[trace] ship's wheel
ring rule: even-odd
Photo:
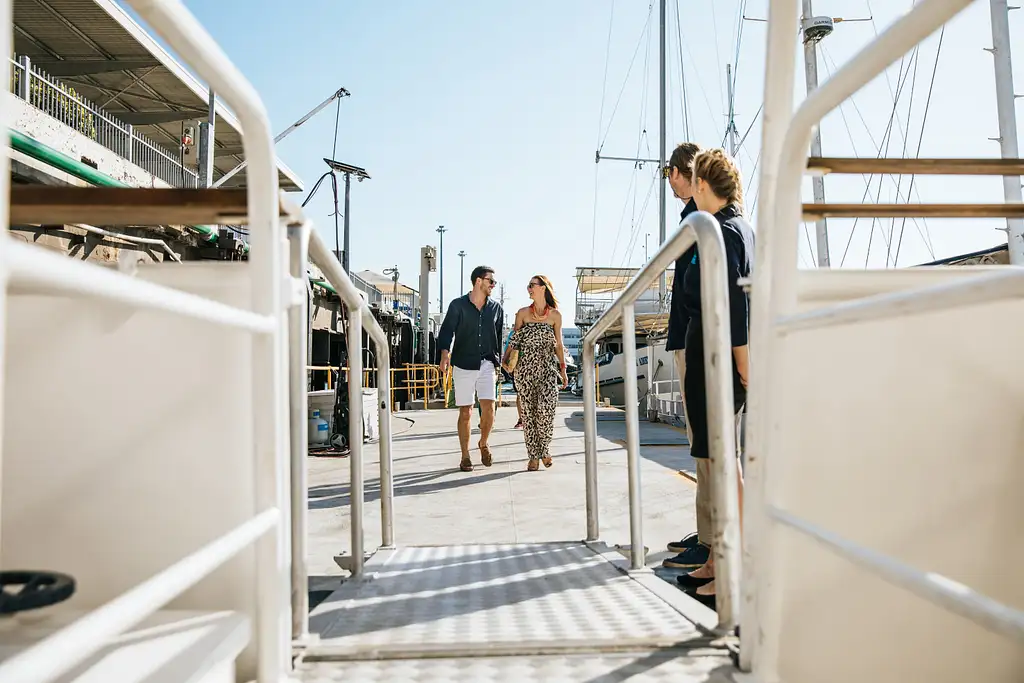
[[[74,594],[76,586],[75,581],[71,576],[54,572],[34,571],[1,571],[0,576],[0,614],[7,615],[50,606],[65,601]]]

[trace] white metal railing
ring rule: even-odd
[[[678,378],[670,379],[649,381],[649,387],[647,408],[649,412],[655,412],[660,417],[664,415],[679,419],[684,419],[683,398],[682,389]]]
[[[598,339],[621,318],[624,364],[628,368],[636,365],[635,302],[695,241],[701,254],[701,299],[706,375],[709,453],[716,483],[712,490],[714,498],[714,543],[718,628],[727,631],[736,626],[740,578],[740,543],[737,459],[731,362],[720,362],[732,357],[728,309],[728,286],[723,238],[717,221],[707,212],[695,212],[685,219],[679,232],[666,242],[585,335],[582,346],[587,532],[587,541],[599,540],[595,347]],[[631,547],[630,560],[632,571],[645,569],[644,555],[637,385],[635,373],[626,372],[624,376],[625,411]]]
[[[978,276],[955,283],[872,297],[798,315],[796,290],[798,226],[801,222],[801,187],[813,130],[823,117],[970,4],[971,0],[922,0],[805,99],[797,111],[792,111],[794,84],[793,70],[800,10],[798,0],[771,0],[769,4],[761,180],[762,214],[772,217],[772,240],[759,240],[754,271],[756,297],[752,315],[751,347],[756,354],[751,365],[745,499],[744,601],[739,668],[753,672],[760,681],[778,681],[782,600],[778,526],[783,525],[813,539],[882,578],[990,630],[1024,643],[1024,613],[980,594],[945,577],[916,570],[871,549],[853,543],[779,508],[770,472],[780,469],[785,453],[769,449],[769,440],[762,438],[780,406],[768,399],[769,388],[783,382],[782,347],[786,335],[797,331],[942,310],[993,299],[1024,296],[1024,278],[1017,272]]]
[[[104,647],[110,637],[128,629],[182,593],[250,544],[255,543],[257,676],[259,683],[276,683],[285,676],[290,665],[287,612],[280,569],[288,563],[280,542],[283,495],[280,484],[286,473],[288,445],[284,396],[287,361],[285,331],[283,248],[279,230],[278,174],[267,113],[256,92],[179,0],[128,0],[128,4],[237,112],[245,134],[243,141],[249,165],[247,208],[254,249],[248,266],[252,296],[252,311],[238,309],[86,264],[73,262],[13,241],[7,232],[7,210],[0,212],[0,281],[6,290],[59,291],[67,295],[84,295],[138,307],[160,310],[253,332],[252,385],[254,444],[255,512],[252,518],[194,553],[0,665],[0,680],[52,681]],[[9,55],[12,29],[11,0],[0,0],[0,45]],[[0,169],[0,202],[10,202],[5,154]],[[0,69],[10,70],[10,61],[4,61]]]
[[[198,173],[184,166],[180,159],[161,145],[82,96],[70,85],[51,76],[33,64],[26,55],[10,60],[13,70],[10,87],[12,93],[53,118],[138,166],[174,187],[198,188]]]
[[[280,510],[270,508],[151,578],[83,616],[64,629],[42,640],[31,648],[5,661],[0,667],[0,681],[51,681],[57,679],[94,654],[102,647],[193,586],[258,539],[280,525]]]
[[[376,348],[379,443],[379,465],[382,538],[382,548],[394,547],[393,506],[393,488],[390,384],[390,344],[387,336],[373,315],[370,307],[344,270],[336,255],[316,231],[311,231],[309,238],[309,256],[311,261],[322,270],[326,279],[337,291],[349,310],[347,331],[349,426],[350,502],[351,562],[349,569],[355,578],[362,574],[364,559],[363,509],[365,500],[362,444],[363,436],[362,394],[363,356],[362,340],[364,329]],[[307,496],[307,491],[293,490],[293,495]],[[302,382],[305,387],[305,362],[302,366]],[[293,388],[296,378],[293,374]]]

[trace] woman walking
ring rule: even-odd
[[[525,442],[529,458],[528,471],[537,471],[541,462],[548,468],[553,464],[550,451],[559,388],[568,386],[564,346],[562,336],[562,317],[549,279],[541,274],[531,278],[528,288],[532,304],[517,311],[513,334],[503,364],[507,364],[513,353],[518,352],[518,358],[513,367],[515,382],[521,402]]]
[[[733,351],[732,374],[735,415],[739,414],[745,404],[749,366],[748,343],[749,299],[737,280],[749,277],[754,254],[754,235],[751,225],[743,216],[741,176],[733,160],[721,148],[698,152],[693,161],[692,192],[698,210],[713,214],[721,229],[724,241],[728,284],[730,328]],[[709,459],[708,434],[700,277],[700,253],[696,249],[683,275],[682,301],[689,318],[685,339],[685,358],[684,397],[687,417],[691,428],[691,456],[697,459]],[[677,578],[678,583],[699,601],[713,608],[715,604],[713,553],[704,565],[690,573]],[[719,483],[711,477],[712,488]]]

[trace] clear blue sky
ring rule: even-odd
[[[445,298],[460,293],[458,250],[467,251],[466,272],[479,263],[491,265],[508,288],[508,309],[526,304],[525,285],[535,272],[550,275],[569,311],[574,298],[576,265],[641,265],[647,233],[652,252],[657,238],[656,192],[642,211],[654,168],[602,161],[595,191],[594,149],[602,140],[605,155],[657,154],[657,12],[649,35],[644,33],[650,3],[639,0],[531,0],[515,3],[456,0],[348,1],[188,0],[188,5],[264,96],[276,130],[283,129],[341,85],[353,93],[342,103],[337,158],[369,169],[373,180],[352,186],[352,268],[379,271],[397,264],[404,282],[417,286],[419,246],[437,243],[436,226],[445,224]],[[998,156],[994,90],[987,2],[976,2],[947,28],[920,152],[921,156]],[[735,60],[738,0],[669,0],[670,140],[684,139],[680,61],[685,62],[691,137],[706,145],[721,145],[725,122],[725,64]],[[823,123],[825,154],[874,156],[892,111],[897,65]],[[913,0],[816,0],[815,13],[859,19],[873,13],[875,23],[841,23],[826,43],[819,68],[821,80],[911,5]],[[929,221],[926,244],[924,227],[907,223],[898,265],[907,265],[1005,242],[996,221]],[[334,108],[323,112],[280,145],[280,156],[312,187],[332,149]],[[745,22],[739,59],[736,121],[742,135],[762,101],[764,23]],[[910,130],[907,155],[915,154],[937,44],[935,35],[920,49],[912,106],[908,79],[888,154],[900,156],[904,144],[898,130]],[[917,179],[915,187],[925,201],[1002,201],[999,180]],[[844,267],[885,267],[889,229],[900,232],[899,222],[875,227],[868,261],[869,224],[861,223],[853,235]],[[756,196],[755,160],[759,149],[759,119],[739,156],[747,177],[749,202]],[[830,180],[826,192],[833,201],[861,201],[864,179]],[[307,211],[333,244],[328,191],[322,189]],[[840,262],[853,224],[835,220],[831,225],[832,259]],[[1012,43],[1024,46],[1024,19],[1011,13]],[[766,1],[743,2],[748,17],[765,17]],[[1018,92],[1024,92],[1024,47],[1015,56]],[[885,180],[880,201],[895,201],[895,181]],[[669,197],[669,235],[674,230],[679,203]],[[814,262],[808,243],[802,243],[801,263]]]

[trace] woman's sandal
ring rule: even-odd
[[[682,574],[676,577],[676,581],[679,586],[684,589],[694,589],[707,584],[714,580],[713,576],[704,578],[700,577],[695,577],[690,574]]]
[[[527,471],[538,471],[539,467],[539,460],[535,459],[530,459],[527,467]]]
[[[704,594],[698,593],[696,588],[687,590],[684,592],[697,601],[703,604],[711,609],[716,611],[716,594]]]
[[[549,468],[553,465],[553,461],[551,456],[549,456],[542,459],[543,465],[544,463],[545,468]]]

